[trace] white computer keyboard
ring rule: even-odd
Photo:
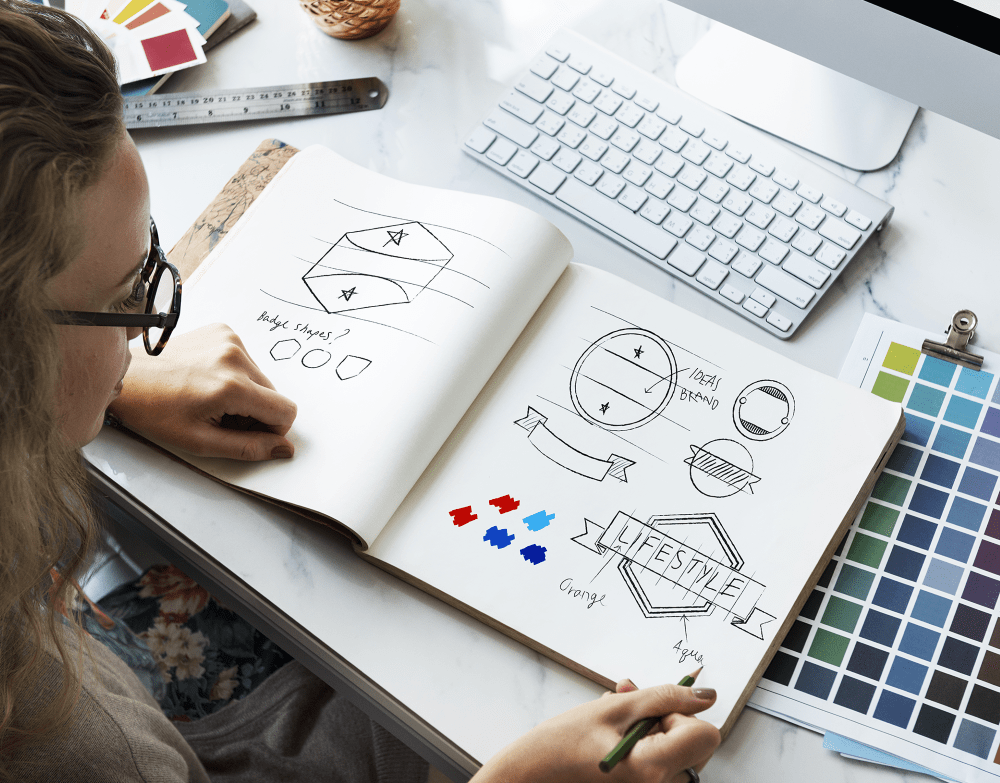
[[[894,207],[786,148],[761,132],[706,105],[573,32],[561,30],[465,142],[466,152],[782,339],[791,336],[865,242],[890,219]]]

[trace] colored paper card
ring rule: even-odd
[[[963,782],[1000,779],[1000,507],[996,507],[1000,480],[1000,357],[986,352],[983,371],[969,370],[919,352],[925,333],[873,316],[866,315],[841,377],[873,394],[904,404],[907,430],[855,520],[842,548],[823,571],[821,589],[814,590],[781,651],[780,662],[773,665],[750,701],[764,710],[841,735],[840,743],[878,740],[878,748],[868,751],[854,750],[858,757],[871,758],[885,753]]]
[[[112,19],[116,24],[121,24],[150,5],[153,0],[130,0],[120,12],[115,15]]]
[[[185,65],[197,63],[199,59],[187,30],[178,30],[167,34],[142,40],[142,47],[146,55],[150,68],[154,75],[177,69]]]
[[[161,17],[169,13],[169,9],[162,3],[157,2],[153,5],[125,24],[126,28],[131,30]]]

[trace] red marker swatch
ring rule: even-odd
[[[460,527],[468,523],[477,519],[477,515],[472,513],[472,506],[465,506],[467,507],[458,508],[451,511],[449,513],[453,518],[453,525]]]
[[[142,45],[151,70],[155,72],[159,70],[176,66],[185,63],[198,60],[186,30],[179,30],[173,32],[143,40]]]

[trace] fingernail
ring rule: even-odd
[[[286,445],[279,445],[273,449],[270,455],[271,459],[287,459],[292,457],[292,451],[290,447]]]
[[[716,690],[712,688],[692,688],[692,693],[696,698],[704,700],[710,700],[716,698]]]
[[[619,692],[631,692],[639,689],[637,687],[630,679],[625,679],[621,684],[619,688]]]

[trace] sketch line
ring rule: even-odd
[[[705,362],[721,370],[726,369],[719,365],[679,344],[674,342],[665,340],[669,344],[687,352]],[[609,311],[604,310],[591,304],[591,308],[630,325],[636,328],[642,328],[637,325],[618,315]]]
[[[601,481],[608,476],[627,484],[626,469],[636,463],[631,460],[612,453],[606,460],[585,453],[575,448],[550,430],[547,424],[547,417],[528,405],[526,416],[513,422],[528,432],[528,439],[532,446],[551,461],[572,472],[595,481]]]

